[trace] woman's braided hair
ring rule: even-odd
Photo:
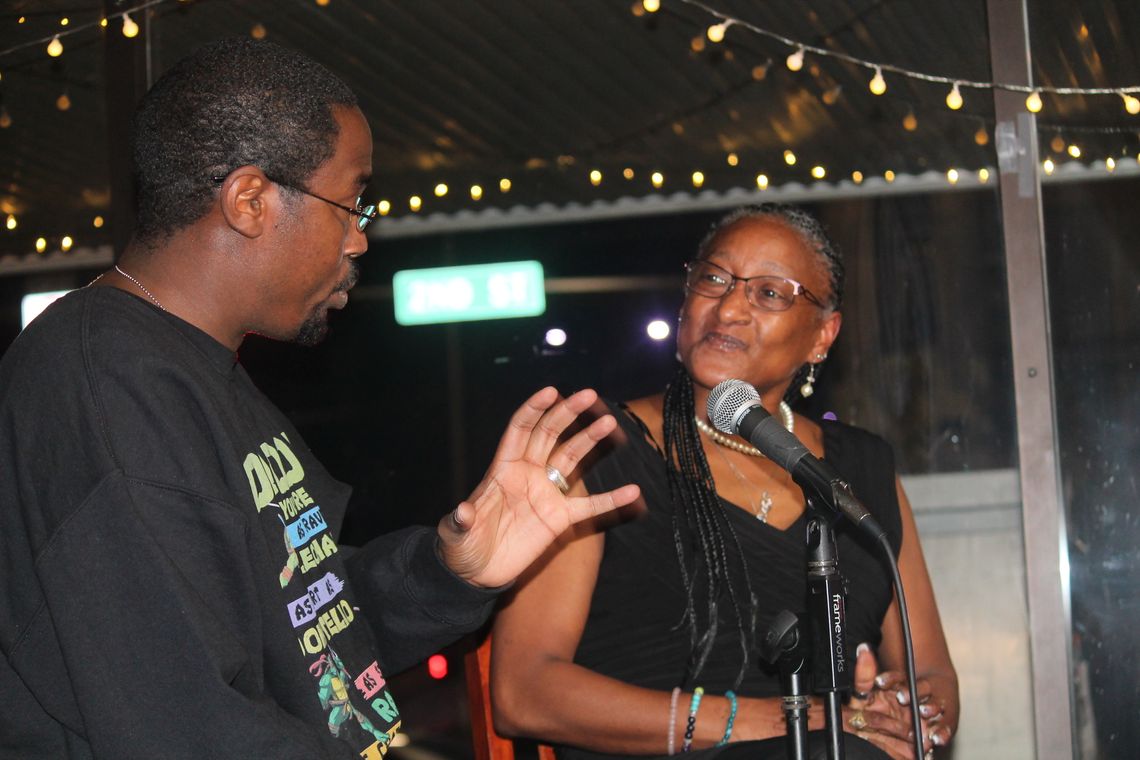
[[[738,688],[748,668],[756,641],[756,600],[740,542],[722,507],[694,418],[694,394],[692,380],[684,366],[680,366],[665,393],[663,404],[663,432],[670,492],[673,504],[673,536],[686,594],[686,610],[679,625],[687,625],[690,634],[691,654],[685,670],[685,683],[695,682],[710,656],[717,635],[721,600],[727,601],[737,629],[742,661],[732,689]],[[780,204],[765,204],[737,209],[716,222],[698,247],[698,257],[702,259],[718,233],[743,219],[770,217],[800,234],[808,248],[824,262],[830,278],[830,308],[838,309],[842,299],[844,271],[841,255],[816,219],[797,207]]]

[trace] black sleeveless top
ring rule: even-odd
[[[708,694],[722,694],[732,687],[743,661],[738,629],[729,604],[721,602],[717,641],[703,670],[694,683],[681,684],[690,652],[689,626],[681,621],[687,603],[673,537],[673,509],[663,457],[636,417],[619,408],[614,410],[628,441],[604,454],[585,476],[592,493],[635,481],[641,487],[648,510],[606,531],[604,551],[585,628],[575,656],[577,664],[637,686],[668,691],[677,686],[703,686]],[[787,608],[806,624],[806,515],[784,531],[757,520],[749,512],[723,501],[729,521],[739,538],[758,603],[756,631],[761,638],[777,613]],[[892,451],[887,443],[876,435],[848,425],[821,420],[826,461],[848,481],[857,497],[885,529],[896,557],[901,545],[901,526]],[[879,644],[881,625],[892,598],[889,572],[872,542],[843,521],[835,526],[841,572],[848,582],[847,620],[850,651],[860,643]],[[779,677],[752,653],[738,695],[759,697],[779,695]]]

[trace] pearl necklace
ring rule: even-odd
[[[114,268],[118,273],[132,282],[162,311],[166,311],[165,307],[154,296],[140,281],[120,268],[116,263]]]
[[[760,450],[749,444],[734,439],[720,432],[699,417],[695,415],[694,420],[699,430],[707,435],[717,444],[751,456],[763,457],[765,455]],[[790,434],[794,432],[794,417],[791,408],[785,401],[781,400],[778,407],[783,424]]]

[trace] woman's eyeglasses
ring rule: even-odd
[[[826,308],[825,304],[799,282],[788,278],[773,276],[738,277],[722,267],[705,260],[698,259],[685,264],[687,273],[686,288],[691,292],[711,298],[720,298],[730,293],[738,282],[744,284],[746,300],[752,305],[763,310],[776,312],[788,310],[794,303],[797,295],[801,295],[809,302],[820,308]]]

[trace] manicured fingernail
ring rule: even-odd
[[[907,694],[900,690],[896,692],[897,701],[902,705],[908,705],[910,701]]]
[[[859,644],[857,648],[856,653],[857,657],[861,655],[865,652],[869,652],[869,645],[865,642]]]
[[[921,715],[925,717],[929,717],[934,714],[935,710],[934,706],[924,704],[920,706],[919,710]]]
[[[945,740],[941,733],[933,733],[931,736],[931,740],[934,745],[941,746],[945,745]]]
[[[886,679],[884,675],[877,675],[875,678],[875,682],[878,687],[883,688],[886,686]]]

